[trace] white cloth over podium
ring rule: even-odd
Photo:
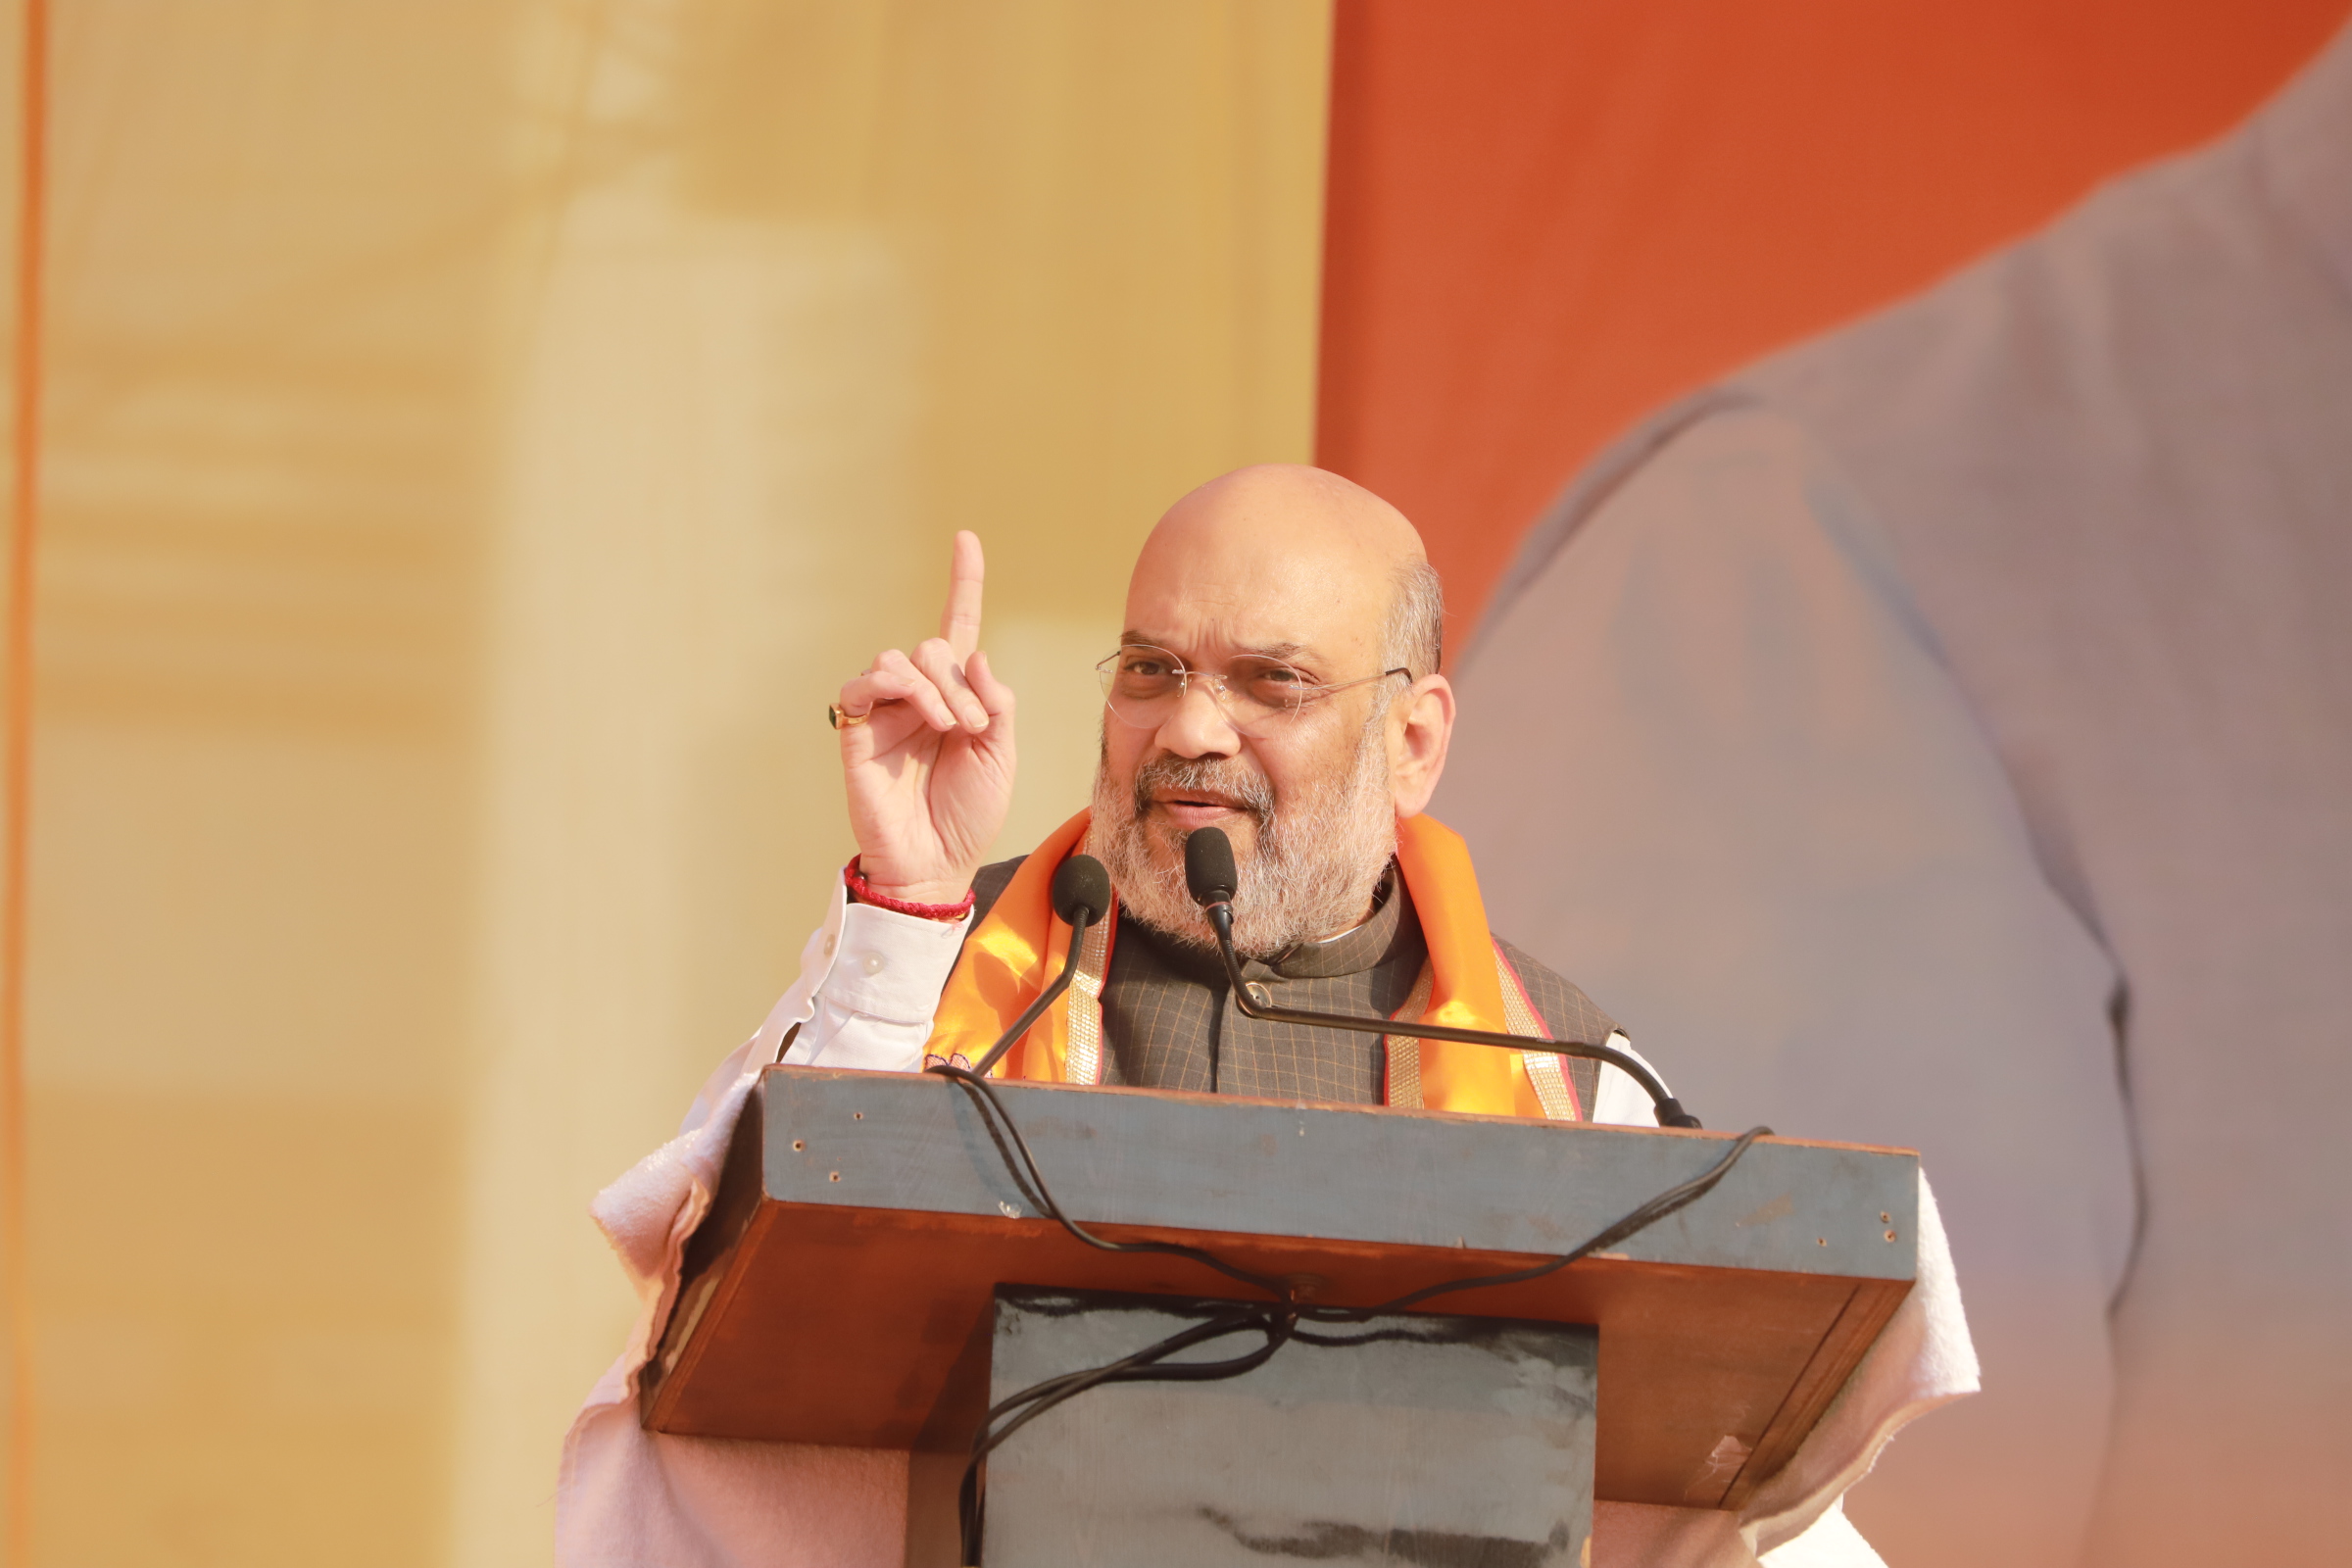
[[[565,1442],[558,1496],[558,1564],[565,1568],[894,1568],[904,1563],[906,1460],[901,1453],[649,1434],[640,1424],[636,1386],[677,1295],[685,1244],[710,1209],[734,1125],[762,1066],[774,1059],[787,1029],[808,1017],[837,949],[843,909],[840,896],[803,955],[803,973],[756,1035],[718,1067],[692,1108],[681,1133],[599,1196],[594,1211],[645,1303],[625,1349],[591,1394]],[[1937,1209],[1922,1182],[1919,1283],[1808,1441],[1741,1513],[1596,1503],[1593,1560],[1597,1568],[1743,1568],[1774,1548],[1773,1568],[1870,1568],[1879,1561],[1836,1508],[1844,1491],[1867,1472],[1886,1441],[1906,1422],[1977,1387],[1977,1366]]]

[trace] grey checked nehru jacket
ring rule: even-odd
[[[1375,1104],[1383,1102],[1384,1037],[1250,1019],[1234,1005],[1220,958],[1212,952],[1181,946],[1130,917],[1120,920],[1102,1001],[1105,1039],[1104,1083],[1259,1098]],[[1244,973],[1271,989],[1276,1004],[1287,1008],[1388,1017],[1405,1004],[1427,956],[1425,943],[1401,878],[1393,862],[1371,919],[1337,938],[1297,946],[1268,963],[1249,959]],[[1581,990],[1507,942],[1498,943],[1554,1039],[1603,1044],[1618,1027]],[[975,930],[1021,862],[1018,858],[984,867],[975,876]],[[1598,1063],[1570,1058],[1567,1073],[1587,1117],[1594,1102]]]

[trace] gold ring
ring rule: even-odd
[[[835,729],[864,724],[870,719],[870,712],[853,714],[845,712],[838,704],[829,704],[827,710],[829,725]]]

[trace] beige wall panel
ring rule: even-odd
[[[1327,10],[1320,0],[1148,5],[1038,0],[88,0],[60,8],[32,1010],[41,1564],[517,1564],[546,1559],[557,1443],[635,1305],[584,1210],[595,1190],[671,1130],[694,1087],[780,991],[848,845],[822,703],[878,649],[930,633],[952,530],[980,530],[993,566],[986,641],[1022,696],[1023,790],[1000,849],[1014,854],[1082,803],[1097,742],[1091,662],[1107,651],[1134,544],[1174,494],[1230,466],[1309,452]]]
[[[491,429],[482,345],[509,188],[500,162],[513,120],[508,13],[480,3],[329,5],[97,0],[57,7],[47,490],[30,1019],[39,1395],[38,1564],[416,1564],[440,1554],[454,1401],[472,807],[472,632]]]

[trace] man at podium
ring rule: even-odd
[[[658,1435],[639,1425],[638,1383],[677,1303],[686,1246],[710,1210],[730,1134],[755,1082],[768,1064],[904,1072],[979,1061],[1068,960],[1073,929],[1055,914],[1050,888],[1064,859],[1088,853],[1109,869],[1115,906],[1081,937],[1073,982],[997,1065],[1009,1078],[1652,1127],[1653,1095],[1617,1065],[1416,1037],[1413,1023],[1609,1047],[1637,1062],[1624,1034],[1578,987],[1491,932],[1463,841],[1422,813],[1445,767],[1456,708],[1440,663],[1441,590],[1413,526],[1390,505],[1342,477],[1300,466],[1259,466],[1213,479],[1176,503],[1149,535],[1133,570],[1120,646],[1102,661],[1102,747],[1092,802],[1023,858],[985,866],[981,857],[1005,820],[1015,774],[1015,701],[980,649],[983,561],[976,537],[957,535],[940,635],[909,652],[888,651],[845,684],[831,710],[858,849],[803,955],[801,974],[757,1034],[717,1068],[676,1138],[599,1197],[594,1211],[645,1301],[635,1332],[571,1429],[559,1491],[559,1560],[565,1564],[900,1564],[906,1537],[906,1453]],[[1594,1562],[1738,1568],[1778,1543],[1813,1568],[1868,1568],[1878,1562],[1837,1503],[1901,1423],[1975,1387],[1975,1366],[1932,1201],[1921,1192],[1920,1281],[1821,1432],[1743,1511],[1602,1503]],[[1233,942],[1259,1009],[1396,1020],[1394,1033],[1352,1032],[1250,1016],[1237,1007],[1213,931],[1187,886],[1184,844],[1214,826],[1234,847]]]
[[[981,653],[981,545],[958,534],[940,635],[907,654],[892,649],[845,685],[833,710],[858,855],[848,868],[829,965],[783,1059],[798,1064],[913,1071],[930,1055],[969,1062],[983,1054],[1027,1000],[1020,982],[1058,937],[1047,891],[1062,858],[1083,850],[1109,868],[1118,906],[1081,956],[1078,982],[1008,1060],[1013,1077],[1651,1124],[1650,1099],[1620,1069],[1539,1052],[1516,1054],[1251,1019],[1235,1006],[1209,925],[1186,890],[1183,842],[1194,828],[1221,827],[1236,847],[1235,945],[1277,1007],[1437,1020],[1626,1048],[1625,1035],[1574,985],[1488,931],[1474,872],[1458,837],[1420,814],[1442,773],[1454,715],[1452,688],[1439,671],[1442,597],[1417,533],[1397,511],[1348,480],[1309,467],[1266,465],[1216,478],[1176,503],[1147,540],[1134,570],[1120,647],[1102,662],[1103,743],[1092,804],[1025,858],[982,867],[979,857],[1004,821],[1014,781],[1014,700]]]

